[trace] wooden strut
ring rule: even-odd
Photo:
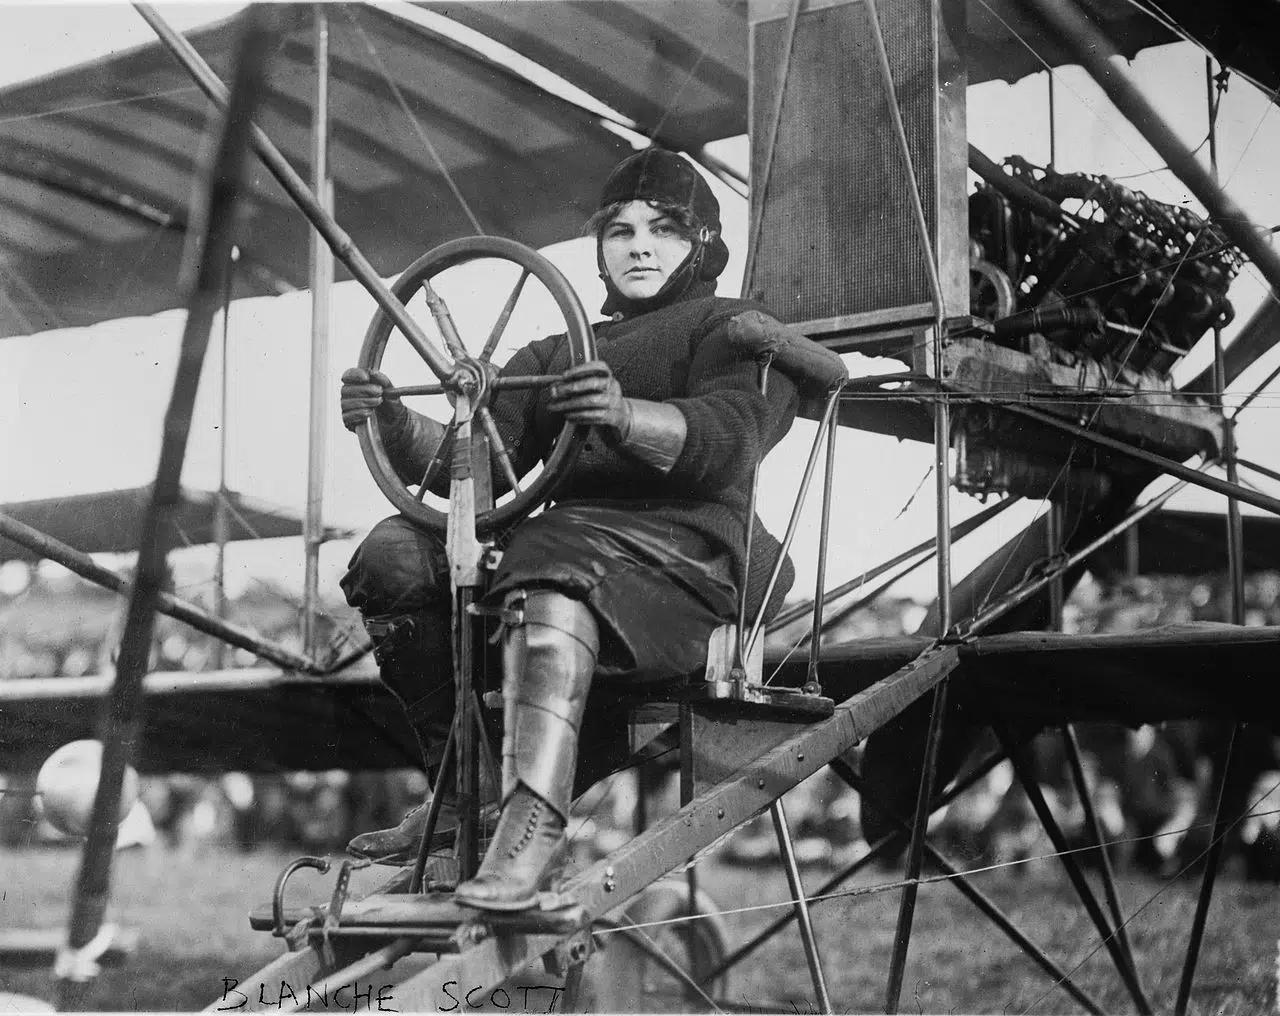
[[[265,91],[267,55],[276,13],[267,5],[248,8],[236,52],[234,86],[227,104],[217,151],[204,186],[204,242],[197,247],[199,262],[185,266],[192,293],[174,383],[166,416],[155,483],[140,533],[137,567],[121,642],[116,674],[101,720],[103,747],[101,769],[80,869],[75,885],[66,948],[60,952],[54,973],[59,977],[59,1009],[80,1008],[96,966],[86,950],[99,931],[109,898],[111,871],[125,771],[141,725],[142,680],[148,668],[157,602],[167,571],[167,557],[173,529],[169,523],[182,498],[179,483],[201,371],[214,317],[221,306],[224,274],[229,263],[236,223],[236,211],[247,158],[249,125]]]

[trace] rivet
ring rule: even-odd
[[[604,889],[606,893],[612,893],[616,888],[616,882],[612,879],[606,879],[604,883]]]
[[[725,812],[723,808],[717,808],[717,818],[723,819],[725,815]]]
[[[605,868],[605,874],[606,878],[611,879],[615,877],[615,872],[614,867],[610,866]]]
[[[757,782],[757,788],[764,789],[766,785],[766,780],[763,778],[759,778]]]
[[[797,761],[803,762],[805,758],[804,752],[797,753]]]

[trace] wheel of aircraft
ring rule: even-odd
[[[429,251],[408,267],[391,288],[393,293],[406,307],[422,291],[452,362],[452,372],[431,384],[394,389],[400,396],[446,394],[455,409],[452,433],[476,418],[488,440],[490,462],[496,461],[512,495],[501,503],[475,512],[476,533],[482,537],[501,529],[538,508],[570,466],[589,428],[565,424],[540,472],[530,478],[516,476],[488,408],[494,392],[507,388],[547,386],[558,376],[502,377],[492,359],[529,277],[539,281],[556,304],[565,325],[572,367],[595,358],[594,334],[576,293],[558,269],[540,253],[515,241],[499,237],[477,236],[452,240]],[[518,265],[522,271],[478,353],[469,353],[435,284],[450,269],[486,261]],[[448,450],[465,442],[445,442],[419,482],[407,485],[393,469],[376,419],[371,419],[358,433],[363,456],[377,484],[394,506],[416,523],[444,533],[449,515],[425,501],[429,490],[451,465],[443,460]],[[395,326],[389,315],[379,309],[367,329],[358,361],[359,367],[381,369]],[[458,410],[464,396],[468,412]]]

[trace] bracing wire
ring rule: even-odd
[[[1048,852],[949,873],[921,877],[917,879],[897,879],[804,897],[809,904],[844,898],[858,898],[874,896],[900,890],[910,885],[936,884],[1017,867],[1042,861],[1051,861],[1065,856],[1093,852],[1100,849],[1095,843],[1060,851]],[[705,913],[688,914],[636,924],[635,928],[648,928],[785,908],[794,908],[795,901],[789,899],[768,903],[748,905]],[[1108,840],[1104,846],[1121,846],[1146,842],[1212,827],[1212,823],[1197,823],[1187,826],[1146,835]],[[1171,878],[1155,895],[1163,893],[1179,878],[1194,868],[1207,852],[1207,848]],[[1228,830],[1247,818],[1258,818],[1280,814],[1280,809],[1256,812],[1251,809],[1237,819]],[[1155,900],[1154,896],[1133,912],[1125,922],[1126,926]],[[1280,781],[1255,801],[1254,807],[1280,788]],[[1072,973],[1104,945],[1100,944],[1067,973]],[[604,935],[622,929],[607,927],[593,929],[595,934]]]
[[[408,119],[414,132],[436,165],[447,185],[477,234],[484,235],[485,231],[457,184],[447,165],[409,105],[400,87],[389,72],[378,50],[347,4],[342,4],[341,9],[356,31],[384,81]]]
[[[1047,71],[1052,71],[1052,66],[1020,32],[1006,20],[984,0],[978,0],[991,16],[997,20],[1043,67]],[[1093,113],[1098,122],[1106,125],[1108,129],[1139,163],[1147,165],[1146,160],[1130,146],[1123,134],[1108,124],[1095,107],[1086,100],[1080,93],[1063,82],[1068,89],[1084,107]]]

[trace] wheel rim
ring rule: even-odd
[[[515,298],[529,276],[538,280],[552,297],[565,324],[571,366],[596,358],[594,333],[575,292],[559,270],[540,253],[514,241],[498,237],[468,237],[450,241],[426,253],[405,270],[390,290],[404,304],[446,270],[474,261],[488,259],[511,262],[524,270],[513,294]],[[477,535],[487,536],[521,519],[547,500],[572,466],[590,428],[567,423],[562,428],[540,474],[507,501],[475,515]],[[443,533],[447,528],[447,513],[423,502],[409,491],[392,466],[376,413],[357,429],[362,454],[377,485],[400,512],[418,525]],[[379,369],[395,324],[383,311],[377,310],[366,332],[357,364],[365,369]]]

